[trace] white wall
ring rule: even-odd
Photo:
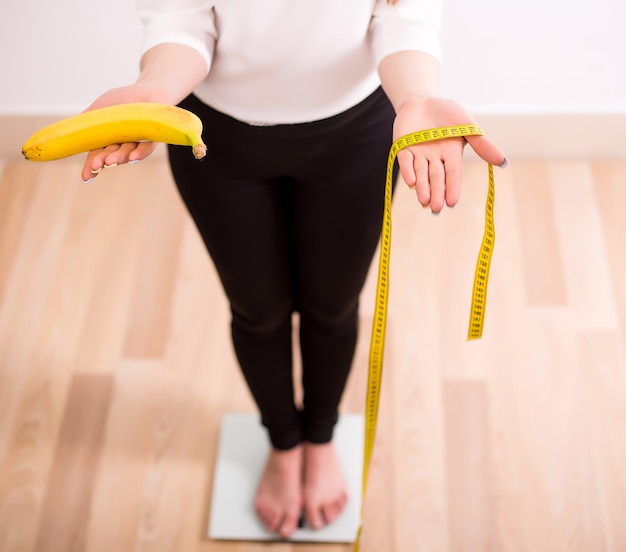
[[[445,90],[480,113],[525,113],[626,112],[626,34],[623,27],[626,16],[626,3],[622,0],[445,0]]]
[[[525,116],[529,114],[626,114],[626,35],[621,28],[626,17],[626,3],[622,0],[518,0],[445,0],[444,37],[444,94],[459,100],[477,116]],[[74,113],[82,109],[104,90],[132,81],[136,75],[142,27],[136,18],[133,0],[67,0],[22,2],[2,0],[0,17],[0,116],[42,115],[55,116]]]
[[[141,36],[141,25],[136,19],[133,0],[108,0],[104,2],[93,0],[32,0],[28,2],[2,0],[0,11],[0,73],[3,77],[0,87],[0,114],[69,114],[81,110],[106,89],[132,81],[135,77]]]

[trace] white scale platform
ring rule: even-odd
[[[213,488],[212,503],[208,535],[213,540],[261,541],[285,540],[266,530],[257,517],[253,505],[257,487],[269,450],[267,435],[256,414],[226,414],[222,420]],[[364,423],[363,416],[346,414],[340,417],[334,432],[334,441],[346,475],[349,499],[344,511],[336,521],[320,530],[313,530],[306,527],[298,528],[289,540],[299,542],[351,543],[355,540],[360,521]]]

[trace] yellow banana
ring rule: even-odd
[[[25,159],[33,161],[51,161],[115,144],[149,141],[191,146],[195,157],[199,159],[204,157],[207,149],[201,138],[202,130],[202,122],[196,115],[187,110],[171,105],[156,103],[129,103],[91,110],[56,122],[38,131],[27,140],[22,149]]]

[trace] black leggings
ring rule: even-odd
[[[230,303],[232,315],[232,340],[237,357],[274,448],[290,449],[304,440],[316,443],[330,442],[338,414],[338,407],[352,363],[357,335],[358,299],[380,236],[387,157],[392,138],[393,109],[381,88],[361,103],[337,116],[309,123],[271,126],[252,126],[218,112],[191,96],[180,104],[202,118],[208,151],[204,161],[196,161],[187,147],[169,146],[169,156],[174,179],[214,263]],[[292,315],[296,311],[300,318],[300,351],[302,364],[303,406],[296,406],[293,396],[292,353]]]

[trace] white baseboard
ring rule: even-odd
[[[477,116],[477,120],[484,130],[501,148],[508,157],[566,158],[577,157],[606,158],[626,157],[626,113],[599,113],[595,114],[549,114],[509,115],[505,114]]]
[[[496,114],[474,115],[477,121],[489,135],[501,148],[509,158],[534,157],[541,158],[586,157],[600,158],[609,157],[626,157],[626,113],[602,113],[598,114]],[[21,159],[21,146],[26,139],[40,128],[63,117],[56,115],[0,115],[0,159],[11,160]],[[157,155],[162,154],[165,148],[159,148]]]

